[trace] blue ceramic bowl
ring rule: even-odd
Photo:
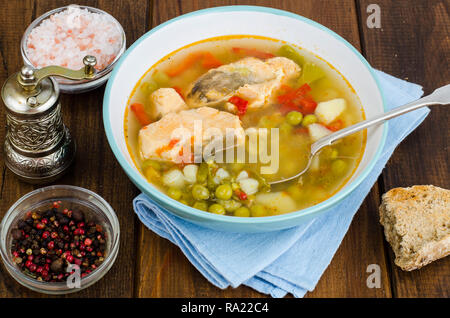
[[[124,117],[128,99],[135,85],[146,71],[163,57],[180,48],[198,41],[218,36],[238,34],[257,35],[286,41],[311,52],[327,61],[341,73],[353,87],[364,108],[365,116],[370,117],[384,112],[383,97],[371,67],[355,48],[334,32],[315,22],[293,13],[264,7],[244,6],[229,6],[202,10],[183,15],[162,24],[146,33],[131,46],[120,59],[113,71],[106,88],[103,105],[104,125],[108,141],[116,158],[134,184],[151,199],[170,212],[200,225],[219,230],[239,232],[255,232],[272,231],[296,226],[331,209],[340,201],[351,194],[354,190],[371,171],[380,154],[384,144],[387,131],[386,125],[369,129],[367,133],[367,145],[362,159],[356,171],[344,187],[329,199],[309,208],[282,215],[259,218],[243,218],[213,214],[201,211],[182,204],[162,193],[146,181],[133,162],[127,149],[124,134]]]

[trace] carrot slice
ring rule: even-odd
[[[242,116],[246,113],[248,105],[248,101],[241,98],[237,96],[232,96],[228,101],[236,106],[238,110],[238,116]]]
[[[196,52],[189,54],[182,62],[177,65],[176,65],[167,71],[166,72],[167,76],[174,77],[179,75],[185,71],[198,61],[203,57],[203,53],[201,52]]]
[[[136,117],[142,126],[146,126],[151,123],[151,119],[150,118],[146,112],[144,107],[143,104],[139,103],[133,103],[130,107]]]
[[[203,57],[202,66],[206,69],[216,68],[224,64],[219,60],[212,54],[209,52],[205,52]]]
[[[174,146],[181,140],[177,139],[172,139],[168,144],[159,148],[155,151],[158,156],[161,157],[162,152],[165,152],[174,148]]]
[[[333,122],[326,126],[329,130],[333,131],[337,131],[343,128],[343,124],[342,120],[337,120]]]

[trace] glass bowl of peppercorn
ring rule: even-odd
[[[76,292],[93,284],[103,277],[112,266],[118,254],[120,230],[118,220],[114,211],[106,201],[94,192],[83,188],[65,185],[58,185],[41,188],[33,191],[20,198],[7,212],[0,225],[0,253],[6,268],[11,275],[22,285],[38,292],[50,294],[63,294]]]

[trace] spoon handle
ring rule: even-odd
[[[315,155],[320,150],[324,147],[330,145],[336,141],[359,131],[384,122],[390,119],[418,109],[424,107],[438,104],[443,105],[450,104],[450,84],[437,89],[431,94],[405,105],[392,109],[392,110],[369,119],[350,126],[324,137],[315,142],[311,146],[311,156]]]

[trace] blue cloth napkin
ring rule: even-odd
[[[140,220],[152,231],[176,244],[195,267],[213,284],[220,288],[236,287],[242,284],[249,286],[260,292],[269,294],[273,297],[282,297],[289,293],[297,297],[303,297],[307,291],[312,291],[334,255],[348,229],[353,217],[374,184],[397,145],[425,119],[429,112],[429,108],[423,108],[389,121],[389,131],[383,152],[370,175],[345,199],[328,211],[310,222],[293,228],[267,233],[243,234],[220,232],[205,228],[186,221],[158,206],[142,193],[133,200],[134,209]],[[380,71],[376,71],[388,108],[399,106],[419,98],[423,93],[422,87],[393,77]]]

